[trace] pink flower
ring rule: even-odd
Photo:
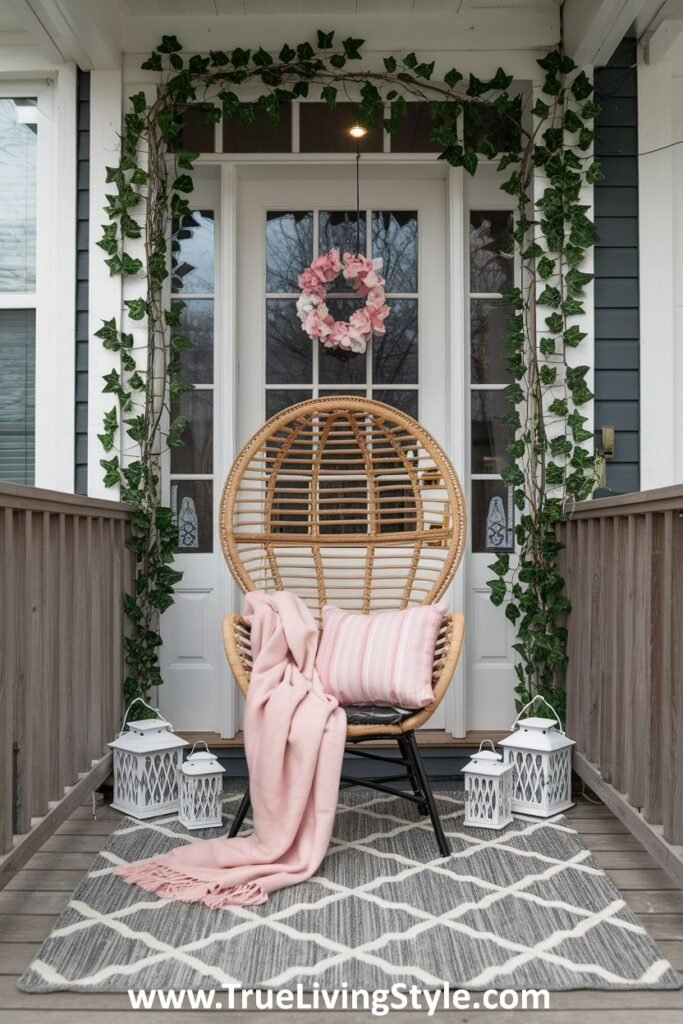
[[[384,321],[389,314],[391,308],[385,304],[378,308],[369,308],[368,312],[371,326],[372,333],[382,335],[385,333]]]

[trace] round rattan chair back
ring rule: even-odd
[[[220,505],[220,533],[224,554],[233,576],[243,590],[289,590],[299,594],[320,622],[322,607],[328,603],[364,613],[431,603],[444,592],[462,558],[466,529],[465,505],[461,486],[452,465],[437,443],[416,421],[388,405],[361,397],[343,396],[310,400],[293,406],[271,418],[241,450],[226,481]]]

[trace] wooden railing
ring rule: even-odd
[[[123,592],[130,588],[135,557],[126,546],[129,528],[127,505],[0,482],[0,740],[0,855],[17,846],[16,836],[27,833],[97,760],[103,757],[120,721],[123,671]]]
[[[683,884],[683,848],[683,814],[683,485],[580,503],[562,530],[562,566],[572,610],[568,617],[567,733],[576,740],[575,769]]]

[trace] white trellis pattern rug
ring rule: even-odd
[[[463,805],[454,791],[436,795],[453,851],[451,858],[439,859],[431,826],[409,802],[363,790],[342,793],[333,841],[319,872],[306,883],[273,894],[265,906],[215,911],[196,905],[169,902],[128,885],[112,874],[114,866],[159,853],[217,831],[189,834],[172,816],[144,822],[124,818],[18,984],[27,992],[58,990],[124,991],[130,988],[296,987],[387,989],[397,982],[429,989],[448,984],[474,990],[488,988],[678,988],[683,984],[565,818],[534,822],[517,820],[501,833],[463,827]],[[228,794],[225,802],[226,828],[239,801],[239,794]]]

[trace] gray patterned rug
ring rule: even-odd
[[[144,822],[123,819],[18,984],[26,992],[65,990],[124,991],[130,988],[210,988],[231,985],[254,988],[336,987],[386,989],[398,981],[426,989],[444,984],[476,990],[487,988],[679,988],[682,982],[564,818],[533,822],[518,820],[501,833],[462,827],[462,804],[454,792],[437,794],[454,855],[440,860],[430,826],[408,802],[362,790],[342,793],[332,845],[317,875],[306,883],[273,894],[267,905],[219,911],[163,900],[127,884],[111,873],[116,865],[156,854],[215,831],[190,834],[171,817]],[[240,796],[229,794],[225,803],[226,823],[232,816]]]

